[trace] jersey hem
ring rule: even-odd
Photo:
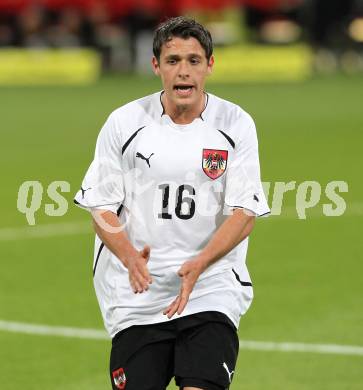
[[[206,307],[202,310],[195,310],[187,311],[180,316],[176,315],[175,317],[169,320],[165,315],[165,320],[160,321],[160,317],[156,320],[138,321],[133,321],[129,322],[127,326],[120,326],[108,333],[111,339],[118,333],[127,329],[131,327],[131,326],[148,325],[156,324],[160,323],[160,324],[171,321],[175,319],[180,318],[191,315],[211,311],[213,311],[221,313],[225,315],[230,319],[234,326],[238,329],[239,325],[240,317],[245,314],[245,312],[240,315],[238,319],[237,319],[229,312],[224,308],[212,306],[214,307]]]

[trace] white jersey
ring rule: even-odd
[[[94,285],[106,328],[111,337],[121,330],[131,326],[169,321],[162,311],[179,295],[180,279],[177,272],[184,262],[193,258],[202,250],[218,228],[228,216],[233,208],[245,208],[260,216],[270,213],[261,185],[256,130],[252,118],[238,106],[207,93],[205,110],[191,124],[177,125],[165,114],[161,101],[162,91],[124,105],[109,116],[99,135],[94,159],[75,198],[76,204],[87,209],[105,209],[118,213],[130,240],[136,249],[140,250],[146,245],[152,247],[148,267],[153,279],[148,291],[141,294],[134,294],[129,283],[127,270],[120,261],[96,236],[94,258]],[[216,311],[226,314],[238,328],[240,316],[248,310],[253,297],[253,290],[246,264],[247,238],[225,256],[213,264],[199,277],[182,316],[205,311]]]

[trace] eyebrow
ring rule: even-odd
[[[167,59],[179,59],[182,57],[178,54],[170,54],[165,57]],[[188,54],[187,58],[201,58],[203,57],[199,54],[195,53]]]

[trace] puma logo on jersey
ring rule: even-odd
[[[92,188],[83,189],[81,186],[82,195],[82,199],[84,199],[85,192],[91,189]]]
[[[151,165],[150,167],[150,163],[149,161],[152,155],[154,155],[154,153],[151,153],[151,154],[148,158],[144,157],[141,153],[137,152],[136,155],[137,158],[141,158],[141,159],[145,160],[149,167],[150,169]]]
[[[224,361],[223,366],[225,370],[226,370],[229,377],[229,383],[231,383],[233,374],[234,374],[234,371],[232,371],[230,372],[226,363]]]
[[[259,200],[256,194],[254,194],[253,199],[258,202],[259,202]]]

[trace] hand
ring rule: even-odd
[[[148,290],[148,285],[152,283],[152,279],[148,270],[147,265],[150,255],[150,246],[146,246],[134,257],[128,259],[127,264],[128,271],[129,275],[129,279],[132,290],[136,293],[141,293]]]
[[[179,295],[176,298],[168,307],[163,313],[165,316],[166,314],[169,319],[173,317],[176,312],[179,316],[182,313],[187,304],[190,295],[198,278],[205,268],[201,260],[195,259],[185,262],[179,270],[178,275],[182,278],[181,283],[181,287]]]

